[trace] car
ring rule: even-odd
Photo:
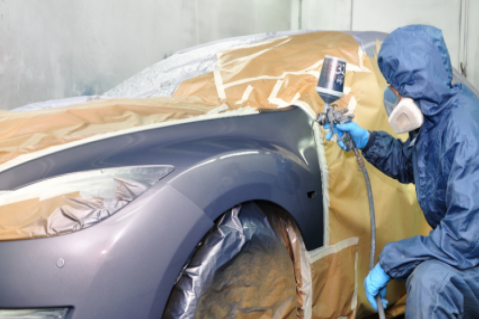
[[[181,51],[149,68],[102,95],[31,104],[6,113],[3,127],[12,134],[4,134],[3,157],[0,161],[0,310],[0,318],[133,318],[254,317],[351,318],[372,314],[359,287],[366,273],[369,250],[369,219],[364,184],[352,154],[344,153],[333,143],[323,144],[322,132],[314,117],[324,107],[314,91],[323,55],[331,54],[346,56],[348,63],[345,98],[337,102],[340,108],[349,107],[358,120],[375,129],[387,129],[387,118],[381,106],[383,82],[373,56],[387,34],[375,32],[314,32],[299,31],[232,38]],[[378,213],[378,244],[426,232],[427,227],[420,214],[413,188],[386,178],[369,165]],[[392,316],[400,314],[404,285],[392,284],[388,298],[397,305],[389,310]],[[455,70],[455,81],[476,89]],[[400,209],[410,210],[400,218],[394,213]]]

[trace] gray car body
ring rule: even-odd
[[[299,107],[286,110],[184,124],[139,132],[82,145],[42,157],[13,168],[0,174],[0,190],[11,190],[47,178],[69,173],[102,168],[143,165],[173,165],[176,169],[152,188],[112,216],[92,227],[73,233],[49,238],[0,242],[0,308],[32,308],[71,307],[68,318],[159,318],[177,277],[191,252],[221,214],[237,204],[253,200],[266,200],[282,206],[294,217],[300,228],[308,249],[321,247],[323,236],[322,183],[311,119]],[[59,258],[64,260],[64,267],[58,267],[56,263]]]

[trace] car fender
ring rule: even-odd
[[[270,148],[249,148],[237,149],[208,158],[193,166],[169,176],[167,183],[189,198],[213,220],[217,218],[228,209],[240,203],[255,200],[264,200],[272,202],[286,209],[296,221],[309,248],[321,247],[323,230],[321,180],[310,169],[303,159],[285,148],[271,146]],[[316,160],[310,157],[310,161]]]

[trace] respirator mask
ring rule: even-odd
[[[424,116],[413,99],[405,97],[401,98],[401,96],[395,94],[388,85],[384,93],[384,105],[389,118],[388,122],[396,134],[400,134],[412,131],[422,126],[424,120]]]

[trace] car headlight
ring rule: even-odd
[[[0,240],[13,240],[46,237],[69,233],[85,228],[90,227],[113,214],[157,183],[161,179],[173,171],[174,167],[163,165],[155,166],[139,166],[101,169],[67,174],[43,180],[12,191],[0,192]]]
[[[0,319],[64,319],[68,311],[68,308],[52,308],[50,309],[17,309],[19,310],[13,309],[3,309],[5,310],[0,309]]]

